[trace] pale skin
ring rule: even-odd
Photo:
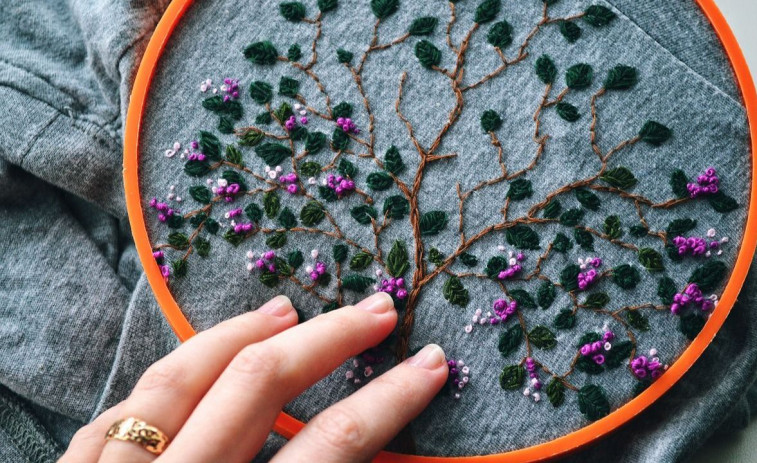
[[[259,452],[284,405],[353,356],[379,343],[394,330],[398,319],[391,297],[380,292],[356,304],[318,316],[299,325],[290,301],[283,296],[272,299],[257,310],[238,316],[200,333],[148,368],[127,399],[107,411],[77,432],[59,463],[116,462],[248,462]],[[416,354],[377,378],[347,398],[331,406],[312,419],[271,461],[275,463],[309,461],[316,455],[321,463],[368,461],[427,406],[446,381],[448,370],[443,351],[437,345],[428,345]],[[163,431],[171,440],[163,454],[155,456],[135,443],[104,439],[107,430],[115,421],[127,417],[136,417]]]

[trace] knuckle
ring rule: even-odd
[[[316,434],[316,438],[323,442],[331,448],[350,454],[357,454],[366,445],[366,433],[364,429],[364,425],[357,413],[346,408],[338,406],[325,411],[315,418],[311,424]]]
[[[103,440],[105,433],[98,431],[95,427],[90,424],[82,427],[74,434],[69,445],[69,451],[65,452],[67,453],[79,446],[88,442],[96,440]]]
[[[184,391],[186,387],[186,373],[183,367],[177,364],[170,362],[167,358],[157,362],[148,368],[138,382],[135,388],[135,392],[155,392],[165,392],[180,393]]]
[[[256,379],[261,378],[268,382],[275,382],[279,376],[285,357],[282,351],[276,347],[266,343],[258,343],[246,347],[238,353],[229,365],[229,369],[235,372],[246,376],[250,376]]]

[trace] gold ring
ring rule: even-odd
[[[117,421],[110,427],[105,436],[106,440],[116,440],[132,442],[136,443],[152,454],[159,455],[164,451],[170,439],[161,431],[157,428],[149,425],[145,422],[137,418],[129,417],[124,419]]]

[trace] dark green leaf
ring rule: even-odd
[[[581,205],[588,209],[593,210],[597,210],[601,206],[601,202],[597,195],[590,191],[582,188],[574,189],[574,191],[576,198]]]
[[[620,219],[617,215],[611,215],[605,219],[603,228],[606,235],[611,239],[619,239],[623,234],[623,230],[622,225]]]
[[[560,214],[562,207],[561,203],[557,199],[553,199],[543,208],[543,214],[544,218],[549,219],[553,219],[557,218]]]
[[[671,278],[667,277],[663,277],[658,283],[657,295],[661,298],[662,303],[668,305],[672,304],[674,295],[677,293],[676,284]]]
[[[335,262],[340,263],[345,261],[347,257],[348,253],[348,247],[342,244],[338,244],[333,246],[333,257]]]
[[[438,19],[434,17],[419,17],[412,22],[408,32],[410,35],[417,36],[421,36],[428,35],[432,34],[438,22]]]
[[[609,304],[610,300],[610,296],[603,292],[589,294],[586,299],[582,305],[589,308],[596,309],[600,309],[605,307]]]
[[[648,331],[650,327],[647,317],[643,315],[640,311],[636,310],[630,310],[626,312],[626,318],[630,326],[641,331]]]
[[[247,184],[242,176],[238,171],[234,170],[225,170],[222,174],[222,178],[226,180],[230,184],[235,184],[239,185],[241,191],[243,192],[247,190]]]
[[[430,248],[428,255],[428,261],[432,263],[437,267],[442,265],[444,261],[445,256],[436,248]]]
[[[304,258],[302,252],[298,250],[294,250],[288,253],[287,260],[288,265],[293,268],[299,268],[304,262]]]
[[[386,263],[389,274],[395,277],[402,277],[409,268],[409,257],[406,249],[406,245],[403,241],[397,240],[394,243],[387,257]]]
[[[375,16],[379,19],[383,19],[395,13],[398,9],[400,4],[399,0],[371,0],[370,5],[371,9]]]
[[[279,5],[279,10],[282,16],[289,21],[294,22],[298,22],[302,20],[306,15],[306,11],[305,7],[302,3],[298,2],[284,2]]]
[[[506,390],[516,390],[520,388],[525,377],[525,369],[520,365],[511,365],[505,367],[500,375],[500,386]]]
[[[350,274],[342,277],[342,287],[345,289],[357,292],[364,292],[368,288],[375,283],[375,280],[371,278],[356,274]]]
[[[540,349],[550,350],[554,348],[557,344],[555,336],[549,329],[543,326],[535,326],[528,335],[528,339],[532,345]]]
[[[565,387],[563,383],[559,380],[554,377],[552,379],[546,387],[546,393],[549,400],[553,407],[558,407],[564,403],[565,397]]]
[[[531,295],[525,290],[521,289],[512,289],[509,294],[511,298],[517,301],[519,309],[534,309],[538,306],[535,301]]]
[[[563,289],[570,292],[578,289],[577,277],[581,270],[579,266],[575,264],[570,264],[564,268],[561,272],[560,277],[560,281],[563,287]]]
[[[685,173],[681,169],[677,169],[672,172],[671,176],[670,183],[672,190],[676,197],[681,198],[688,198],[690,194],[687,187],[688,179]]]
[[[296,126],[294,129],[289,132],[289,137],[294,141],[298,141],[302,140],[306,138],[308,134],[308,130],[303,126]]]
[[[578,25],[571,21],[562,21],[559,28],[560,32],[565,38],[568,42],[573,43],[577,41],[581,37],[582,29]]]
[[[598,341],[602,339],[601,335],[595,332],[585,332],[579,340],[576,347],[582,347],[583,345],[592,343]]]
[[[576,370],[592,375],[597,375],[602,373],[606,370],[602,366],[595,363],[590,357],[580,356],[576,362],[575,365]]]
[[[209,256],[210,250],[211,245],[209,241],[201,237],[197,237],[194,241],[193,245],[199,256],[204,258]]]
[[[275,233],[268,237],[266,241],[266,245],[273,249],[278,249],[282,247],[286,244],[287,240],[287,235],[284,233]]]
[[[591,25],[597,27],[602,27],[607,25],[616,17],[615,13],[606,7],[599,5],[592,5],[587,8],[583,17],[584,20]]]
[[[270,41],[259,41],[261,42],[256,42],[246,47],[244,53],[245,58],[256,64],[263,65],[272,65],[276,63],[278,55],[278,52]]]
[[[340,63],[345,64],[349,64],[352,60],[354,56],[354,54],[353,53],[343,49],[337,49],[336,53],[337,55],[337,61]]]
[[[554,301],[556,297],[556,290],[554,286],[550,280],[545,280],[540,286],[537,292],[537,298],[539,305],[542,309],[547,309],[551,306]]]
[[[391,176],[385,172],[373,172],[368,175],[366,179],[366,183],[371,190],[377,191],[381,191],[389,189],[393,184],[393,180]]]
[[[501,126],[503,121],[500,117],[495,111],[490,109],[483,112],[480,121],[482,129],[486,132],[490,132],[498,130]]]
[[[571,104],[563,102],[561,102],[556,105],[556,111],[559,117],[569,122],[574,122],[581,118],[577,108]]]
[[[586,230],[582,228],[574,228],[574,239],[579,246],[586,250],[593,251],[594,237],[591,233]]]
[[[322,150],[326,146],[327,138],[325,134],[321,132],[314,131],[307,134],[305,142],[305,147],[309,154],[316,154]]]
[[[363,204],[363,205],[356,206],[351,209],[350,213],[353,219],[362,225],[367,225],[371,224],[371,219],[377,219],[377,211],[371,206]]]
[[[650,120],[645,123],[639,133],[639,137],[644,141],[654,146],[659,146],[670,138],[672,134],[672,131],[664,125],[658,122]]]
[[[623,289],[634,289],[641,280],[638,269],[627,264],[622,264],[615,267],[612,271],[612,281],[618,286]]]
[[[603,181],[616,188],[624,190],[628,190],[632,188],[637,184],[637,180],[631,171],[625,167],[617,167],[606,172],[599,178]]]
[[[299,83],[297,80],[284,76],[280,78],[279,87],[279,94],[290,97],[295,98],[299,91]]]
[[[256,146],[265,138],[265,134],[261,131],[256,129],[248,129],[238,134],[239,140],[239,144],[243,146],[252,147]]]
[[[689,283],[696,283],[701,290],[706,293],[711,292],[717,289],[722,281],[725,279],[728,268],[726,264],[720,261],[711,260],[705,263],[694,271],[689,279]]]
[[[505,234],[506,240],[509,244],[519,249],[528,250],[536,250],[540,248],[539,244],[540,239],[537,233],[526,225],[518,224],[507,229]]]
[[[242,104],[235,100],[224,101],[223,97],[219,95],[204,99],[202,104],[204,108],[209,110],[218,115],[227,118],[229,122],[241,119],[243,112]]]
[[[311,200],[303,207],[300,213],[300,219],[303,225],[307,227],[312,227],[319,224],[325,217],[325,212],[323,206],[317,201]]]
[[[278,274],[274,273],[267,270],[264,270],[259,276],[259,281],[264,285],[269,288],[273,288],[277,286],[279,282],[279,278]]]
[[[629,229],[630,234],[635,237],[639,238],[643,237],[647,235],[649,230],[647,227],[642,224],[638,224],[631,226]]]
[[[555,318],[553,324],[557,329],[562,330],[572,329],[575,325],[576,321],[576,317],[570,309],[563,309]]]
[[[388,197],[385,199],[382,212],[392,219],[397,220],[403,219],[409,212],[409,202],[402,196],[398,195],[394,195]]]
[[[175,248],[181,250],[186,250],[189,246],[189,242],[188,238],[184,233],[178,232],[173,232],[168,235],[168,244]]]
[[[293,115],[293,110],[290,104],[286,102],[282,102],[278,109],[275,110],[273,116],[283,125],[287,119]]]
[[[224,239],[235,247],[239,246],[245,239],[245,234],[237,233],[231,228],[226,231],[223,236]]]
[[[205,186],[197,185],[189,188],[189,192],[191,197],[196,201],[203,204],[209,204],[212,198],[212,194],[210,190]]]
[[[512,43],[512,34],[513,30],[511,25],[506,21],[503,20],[492,25],[487,35],[487,39],[488,43],[497,48],[504,49]]]
[[[490,258],[486,265],[485,272],[488,277],[492,279],[497,280],[499,273],[504,270],[508,267],[508,262],[506,258],[502,256],[495,256]]]
[[[269,191],[264,194],[263,199],[263,204],[265,213],[268,218],[273,219],[277,216],[280,209],[280,200],[278,196],[275,191]]]
[[[336,170],[342,175],[350,178],[354,178],[357,174],[358,169],[353,163],[343,158],[342,158]]]
[[[535,66],[535,70],[538,78],[545,84],[552,84],[556,77],[557,73],[557,69],[554,63],[550,57],[546,54],[539,57],[536,61]]]
[[[261,81],[255,81],[250,84],[249,93],[252,99],[257,103],[263,105],[270,102],[273,97],[273,89],[271,85],[265,82]]]
[[[515,324],[502,333],[499,340],[498,347],[499,350],[504,358],[515,352],[521,344],[523,339],[523,333],[520,324]]]
[[[353,110],[352,105],[348,103],[343,101],[338,104],[334,107],[332,111],[335,118],[348,118],[352,116]]]
[[[473,267],[477,265],[479,261],[477,257],[475,255],[465,252],[459,256],[461,262],[468,267]]]
[[[569,209],[561,214],[559,221],[562,225],[572,227],[577,225],[583,218],[585,214],[583,210],[579,209]]]
[[[389,172],[396,175],[404,171],[406,167],[403,161],[398,149],[393,145],[387,150],[384,161],[384,168]]]
[[[230,134],[234,133],[234,126],[233,122],[229,117],[225,116],[221,116],[217,127],[219,132],[223,134]]]
[[[338,5],[338,0],[318,0],[317,3],[319,9],[323,12],[328,12],[336,9]]]
[[[215,235],[218,231],[220,227],[219,223],[214,219],[212,218],[208,218],[204,220],[205,224],[205,230],[209,233]]]
[[[598,386],[589,384],[581,388],[578,393],[578,400],[579,410],[591,421],[595,421],[604,417],[610,413],[610,405],[603,389]]]
[[[319,194],[322,199],[328,202],[332,202],[338,200],[338,197],[334,189],[322,185],[318,187]]]
[[[435,235],[442,231],[446,226],[448,222],[448,217],[446,212],[442,211],[431,211],[426,213],[422,214],[419,224],[421,235]]]
[[[721,191],[715,193],[708,196],[708,201],[711,206],[716,212],[721,213],[727,213],[732,211],[738,209],[739,206],[737,201],[733,198],[727,195]]]
[[[301,49],[299,45],[298,44],[294,44],[289,47],[287,54],[287,57],[290,61],[297,62],[301,59],[302,55]]]
[[[226,159],[230,162],[240,166],[244,166],[242,154],[240,150],[232,145],[228,145],[226,149]]]
[[[681,219],[676,219],[670,222],[666,230],[669,239],[680,236],[684,236],[688,232],[694,229],[697,224],[697,220],[686,218]]]
[[[217,161],[221,160],[222,153],[222,149],[220,141],[216,136],[209,132],[201,130],[199,143],[201,152],[213,161]]]
[[[631,88],[637,84],[638,80],[638,74],[636,68],[624,65],[617,65],[609,71],[608,75],[604,83],[604,87],[609,90],[626,90]]]
[[[530,180],[519,178],[510,183],[509,189],[507,193],[506,197],[514,201],[522,200],[531,197],[533,193],[532,185]]]
[[[680,317],[679,324],[679,329],[688,339],[693,341],[701,331],[707,320],[703,316],[699,315],[694,312],[690,312]]]
[[[439,65],[441,61],[441,53],[439,49],[430,42],[426,40],[420,40],[415,47],[415,55],[423,67],[427,68],[431,68]]]
[[[552,244],[554,250],[561,253],[565,253],[573,248],[573,244],[567,236],[562,233],[557,233],[554,240]]]
[[[349,265],[352,270],[360,271],[365,269],[371,264],[373,260],[373,256],[370,254],[362,251],[355,254],[350,261]]]
[[[168,218],[166,224],[171,228],[181,228],[184,224],[185,220],[183,216],[180,214],[174,214],[169,217]]]
[[[187,272],[188,265],[186,260],[177,260],[171,261],[171,265],[173,270],[173,275],[180,278],[186,276]]]
[[[348,135],[344,130],[340,128],[336,128],[333,132],[331,141],[332,149],[339,151],[345,150],[348,147],[350,139]]]
[[[291,157],[292,153],[290,148],[280,143],[265,143],[258,146],[255,151],[257,156],[259,156],[268,166],[272,167],[277,166],[287,159]]]
[[[455,276],[450,276],[445,282],[443,286],[443,295],[446,300],[451,303],[465,308],[469,302],[469,294],[467,289],[463,285],[461,281]]]
[[[485,23],[491,21],[496,17],[500,10],[501,6],[501,0],[485,0],[479,4],[475,11],[474,20],[475,22],[480,24]]]
[[[609,369],[613,369],[617,368],[627,361],[630,361],[630,356],[635,346],[629,341],[623,341],[621,342],[614,342],[610,351],[606,351],[604,355],[605,357],[605,361],[604,366]]]
[[[589,65],[584,63],[580,63],[568,68],[565,79],[568,87],[575,90],[579,90],[587,88],[591,85],[593,77],[593,68]]]
[[[318,175],[321,171],[322,167],[318,162],[310,161],[302,163],[299,167],[299,170],[302,175],[306,177],[314,177]]]
[[[641,248],[638,253],[639,262],[648,270],[652,272],[656,272],[664,270],[662,255],[658,252],[650,248]]]

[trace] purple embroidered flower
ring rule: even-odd
[[[322,276],[326,273],[326,264],[320,261],[316,261],[315,266],[309,266],[305,269],[309,274],[311,281],[315,282]]]
[[[585,357],[588,357],[598,365],[604,364],[605,360],[605,352],[612,350],[612,342],[615,338],[613,331],[606,330],[601,339],[596,341],[584,344],[580,349],[580,354]]]
[[[509,303],[503,299],[498,299],[493,302],[492,311],[489,311],[484,314],[482,309],[477,309],[471,320],[473,322],[465,326],[464,330],[467,334],[473,332],[474,325],[497,325],[506,321],[517,312],[518,305],[517,301],[513,300]]]
[[[254,228],[254,224],[252,223],[238,223],[234,225],[233,229],[236,234],[245,234],[251,232]]]
[[[349,133],[359,134],[360,130],[355,125],[351,118],[347,118],[339,117],[337,120],[337,124],[344,132]]]
[[[262,253],[260,258],[255,261],[255,266],[260,270],[267,271],[272,273],[276,272],[275,260],[276,256],[275,252],[271,250]]]
[[[239,83],[238,79],[224,78],[224,84],[219,88],[224,94],[223,99],[225,103],[232,99],[237,99],[239,96]]]
[[[298,176],[294,172],[279,177],[279,181],[287,185],[287,192],[293,195],[298,192],[298,186],[297,184],[299,180]]]
[[[229,211],[223,216],[228,219],[232,219],[236,217],[241,215],[243,211],[241,208],[237,208]]]
[[[355,183],[351,179],[341,176],[336,176],[333,174],[329,174],[326,179],[323,180],[324,185],[336,192],[338,198],[342,197],[350,192],[355,190]]]
[[[167,282],[170,276],[171,272],[169,266],[164,264],[164,258],[165,256],[163,251],[153,251],[153,255],[159,267],[163,279]]]
[[[578,258],[579,266],[581,270],[590,269],[585,272],[580,272],[577,276],[577,282],[580,290],[584,290],[591,286],[598,277],[597,269],[601,266],[603,262],[601,258],[597,257],[589,257],[585,259]]]
[[[525,366],[529,376],[529,386],[524,389],[523,394],[527,397],[532,397],[535,402],[539,402],[541,399],[541,395],[539,391],[542,389],[543,385],[539,378],[537,365],[531,356],[525,359]]]
[[[728,237],[724,237],[720,239],[716,239],[716,232],[714,228],[708,230],[706,238],[694,236],[690,237],[677,236],[671,241],[676,248],[680,257],[690,253],[693,256],[699,256],[704,255],[709,258],[714,250],[718,255],[722,255],[721,245],[729,241]]]
[[[500,271],[497,277],[500,280],[506,280],[511,279],[518,275],[522,271],[522,267],[520,263],[527,257],[522,253],[518,253],[516,256],[513,252],[509,252],[508,268]]]
[[[166,203],[160,202],[156,198],[152,198],[149,202],[150,207],[154,208],[158,213],[157,219],[161,222],[165,222],[171,217],[175,214],[179,212],[169,207]]]
[[[293,115],[286,120],[284,125],[285,125],[286,130],[290,132],[294,130],[297,126],[297,122],[295,116]]]
[[[393,277],[389,279],[383,279],[380,286],[377,287],[377,292],[385,292],[389,294],[399,300],[404,300],[409,295],[405,286],[405,282],[404,278],[395,278]]]
[[[691,198],[695,198],[699,196],[715,194],[719,191],[719,178],[714,167],[710,167],[702,174],[697,177],[697,183],[688,183],[687,188]]]
[[[213,193],[218,195],[223,196],[226,202],[233,202],[236,196],[241,190],[240,184],[234,183],[229,184],[228,181],[222,178],[217,180],[218,186],[215,186],[211,189]]]
[[[663,365],[658,358],[656,349],[651,349],[649,353],[650,357],[642,356],[638,356],[631,361],[631,368],[635,376],[639,379],[651,378],[651,380],[657,380],[668,367],[668,365]]]
[[[457,360],[451,359],[447,362],[449,370],[448,381],[453,391],[453,396],[456,400],[461,398],[461,391],[470,383],[470,368],[465,364],[463,360]]]
[[[687,286],[683,292],[675,294],[673,297],[673,302],[671,305],[671,312],[676,315],[679,315],[683,308],[690,304],[699,305],[702,312],[709,312],[717,305],[717,296],[713,295],[709,297],[704,297],[702,292],[696,283],[692,283]]]

